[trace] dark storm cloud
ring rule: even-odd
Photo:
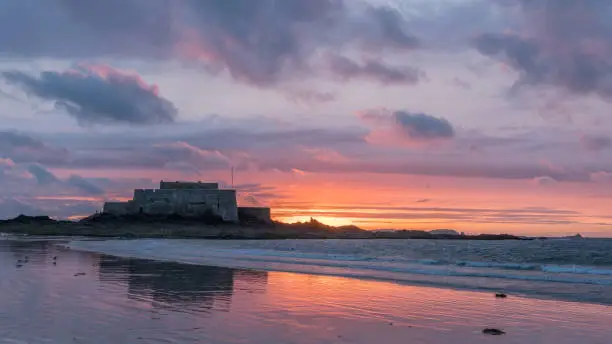
[[[499,59],[519,73],[519,80],[517,86],[526,85],[545,85],[558,87],[575,94],[596,94],[607,100],[612,100],[612,2],[605,0],[575,1],[543,0],[505,0],[499,1],[507,9],[513,8],[518,10],[522,17],[521,34],[505,33],[486,33],[475,39],[474,45],[480,53]]]
[[[282,80],[311,72],[312,57],[321,49],[336,50],[349,46],[367,50],[389,48],[405,51],[419,47],[418,39],[406,30],[405,20],[396,12],[388,8],[356,4],[351,1],[339,0],[186,0],[182,1],[162,0],[120,0],[100,1],[58,0],[40,1],[34,6],[28,1],[10,0],[0,3],[0,52],[14,56],[27,57],[50,57],[73,58],[109,57],[163,60],[176,58],[206,65],[212,71],[226,70],[235,79],[252,84],[269,86]]]
[[[22,88],[29,95],[54,102],[56,108],[64,110],[77,119],[80,124],[112,123],[148,124],[173,122],[178,111],[172,103],[160,96],[157,86],[144,83],[138,75],[123,73],[106,66],[93,66],[81,65],[63,72],[45,71],[38,76],[34,76],[18,71],[11,71],[1,73],[5,80]]]
[[[421,139],[425,140],[430,139],[447,139],[455,136],[455,131],[452,125],[448,120],[421,113],[411,113],[402,111],[398,111],[392,114],[397,125],[405,135],[413,139]]]
[[[373,80],[385,84],[416,84],[420,79],[424,77],[424,73],[416,68],[404,67],[397,67],[389,66],[379,61],[372,60],[368,60],[363,63],[356,62],[346,57],[337,55],[333,55],[329,57],[329,67],[335,76],[345,81],[355,78],[364,78]]]

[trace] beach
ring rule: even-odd
[[[300,241],[265,242],[222,242],[167,240],[68,241],[60,239],[19,239],[4,237],[0,242],[0,343],[493,343],[609,343],[610,306],[606,298],[607,278],[604,266],[570,272],[542,272],[558,280],[550,282],[552,286],[571,285],[565,292],[544,293],[537,279],[506,278],[505,290],[517,290],[504,299],[494,298],[495,280],[490,283],[491,290],[484,290],[484,282],[458,284],[457,280],[483,279],[487,277],[423,274],[407,271],[407,263],[396,252],[407,250],[387,245],[386,255],[381,253],[367,260],[357,260],[366,252],[381,249],[368,242],[332,243],[339,251],[330,253],[326,242],[304,244]],[[536,269],[511,270],[504,266],[508,276],[537,275]],[[489,327],[503,329],[507,334],[493,337],[483,334],[482,330]],[[499,267],[467,267],[463,264],[452,269],[493,269],[491,275],[498,274]],[[422,260],[422,266],[450,270],[446,265]],[[471,253],[460,245],[450,258]],[[518,292],[526,288],[525,282],[534,284],[535,293]],[[410,252],[425,252],[434,248],[411,248]],[[395,261],[381,264],[380,260],[395,256]],[[411,275],[419,275],[422,281],[410,281]]]

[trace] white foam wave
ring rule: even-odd
[[[608,269],[604,269],[591,267],[577,266],[567,266],[549,265],[541,266],[541,270],[545,272],[554,273],[582,274],[587,275],[593,275],[612,276],[612,270]]]
[[[120,256],[181,262],[191,264],[212,265],[236,268],[244,268],[326,274],[396,280],[440,283],[440,277],[444,278],[443,283],[451,284],[459,282],[469,285],[468,279],[478,280],[478,286],[487,285],[481,280],[508,280],[550,283],[579,284],[612,286],[612,271],[587,267],[544,266],[485,262],[463,262],[448,264],[435,260],[426,260],[412,261],[396,259],[329,254],[315,254],[302,252],[241,248],[228,248],[218,245],[213,241],[175,240],[110,240],[106,241],[72,241],[68,246],[74,249],[93,251]]]

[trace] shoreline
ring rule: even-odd
[[[97,250],[70,246],[70,242],[65,244],[56,244],[56,246],[74,251],[95,254],[102,254],[123,259],[132,259],[145,260],[166,263],[174,263],[198,266],[203,266],[260,272],[298,274],[299,275],[329,277],[335,278],[352,279],[367,282],[390,283],[408,287],[417,287],[434,289],[438,290],[475,293],[492,296],[499,292],[499,288],[476,288],[465,286],[453,286],[434,283],[430,281],[412,281],[401,280],[391,277],[376,277],[364,275],[341,273],[313,271],[304,271],[299,269],[281,268],[269,268],[262,266],[256,267],[241,265],[223,263],[219,261],[211,262],[205,264],[193,262],[187,260],[165,259],[160,257],[139,255],[104,252]],[[602,306],[611,306],[608,304],[599,302],[583,301],[556,298],[552,296],[535,293],[521,292],[519,293],[512,293],[509,297],[547,301],[553,301],[578,304],[586,304]]]
[[[57,244],[70,250],[92,252],[127,258],[181,263],[191,265],[212,266],[260,271],[272,271],[305,274],[319,276],[332,276],[384,282],[392,282],[404,285],[427,286],[444,289],[463,290],[493,293],[499,292],[544,300],[560,300],[569,302],[608,305],[612,305],[612,298],[600,294],[605,286],[609,286],[610,278],[605,279],[606,285],[593,284],[588,281],[598,277],[577,274],[553,273],[531,270],[515,270],[473,267],[462,265],[421,263],[417,260],[391,260],[370,258],[354,254],[347,254],[341,250],[324,254],[311,251],[305,251],[294,245],[314,245],[310,243],[297,244],[298,240],[292,240],[285,242],[256,242],[197,240],[169,240],[143,239],[139,240],[79,240]],[[353,246],[347,240],[343,245]],[[314,243],[318,247],[326,243]],[[410,247],[421,244],[414,242]],[[324,248],[318,252],[328,252]]]
[[[47,217],[31,217],[21,216],[14,219],[0,221],[0,233],[35,236],[52,236],[139,239],[149,238],[154,239],[197,239],[220,240],[272,240],[295,239],[408,239],[461,240],[533,240],[533,238],[520,237],[508,234],[490,234],[468,235],[436,234],[420,230],[374,231],[364,230],[354,226],[336,227],[324,225],[315,221],[305,223],[289,224],[275,222],[269,223],[228,223],[195,219],[155,217],[120,218],[106,217],[82,220],[77,222],[53,220]]]
[[[439,283],[429,280],[404,280],[391,275],[387,277],[381,276],[373,276],[357,272],[342,272],[330,270],[326,271],[305,270],[298,267],[293,268],[281,265],[268,266],[262,265],[258,262],[240,260],[232,261],[214,258],[205,262],[198,262],[188,259],[178,259],[174,257],[162,257],[158,255],[147,255],[88,247],[79,247],[76,238],[68,237],[56,238],[50,237],[26,236],[22,237],[7,238],[11,240],[26,238],[35,241],[49,241],[54,246],[63,250],[100,255],[110,256],[122,259],[131,259],[165,263],[183,264],[192,266],[209,267],[272,273],[280,273],[348,279],[352,279],[364,282],[379,283],[389,283],[407,287],[426,288],[443,291],[466,292],[493,296],[504,289],[492,287],[480,287],[453,285]],[[525,290],[520,292],[505,292],[512,298],[553,302],[560,302],[579,305],[612,306],[608,303],[588,300],[577,300],[556,295],[547,295],[531,291]],[[99,241],[118,240],[125,241],[120,238],[114,238],[106,237]],[[82,241],[92,241],[85,237],[81,237]],[[175,239],[179,240],[189,240],[187,239]]]

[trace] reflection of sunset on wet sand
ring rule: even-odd
[[[611,320],[607,306],[593,304],[538,300],[511,295],[506,300],[496,299],[491,292],[475,292],[414,286],[339,277],[277,272],[261,272],[123,258],[65,250],[48,243],[32,242],[13,243],[0,241],[0,290],[6,297],[2,299],[0,314],[11,314],[10,318],[0,316],[0,326],[4,329],[3,338],[33,342],[51,339],[60,342],[73,339],[96,343],[145,341],[149,338],[187,343],[196,340],[214,344],[254,343],[406,343],[406,337],[416,343],[486,343],[491,340],[480,332],[485,327],[501,328],[508,333],[501,343],[544,343],[571,344],[581,342],[596,344],[607,343],[607,327]],[[12,261],[27,255],[30,261],[16,270]]]

